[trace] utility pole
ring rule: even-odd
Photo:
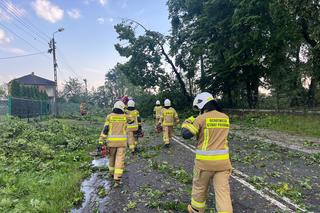
[[[57,68],[58,66],[56,58],[56,46],[55,39],[54,37],[55,33],[61,32],[65,29],[63,28],[59,28],[58,31],[54,32],[53,35],[53,36],[49,44],[49,48],[48,52],[53,54],[53,60],[54,76],[54,80],[56,85],[54,91],[54,97],[53,104],[54,102],[53,108],[55,117],[58,113],[57,101],[58,95],[58,89],[57,72]]]
[[[53,60],[54,74],[55,87],[54,94],[54,115],[57,115],[58,114],[57,99],[58,96],[57,91],[58,84],[57,79],[57,68],[58,64],[57,66],[56,53],[56,48],[54,36],[53,37],[51,41],[52,49]]]
[[[87,79],[83,79],[83,80],[85,84],[85,93],[87,97],[88,94],[87,83]]]

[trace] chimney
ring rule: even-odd
[[[34,72],[32,72],[31,75],[34,75]]]

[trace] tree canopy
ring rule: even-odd
[[[139,86],[143,89],[151,89],[159,96],[177,92],[184,97],[185,102],[179,103],[190,103],[191,97],[200,91],[208,91],[214,94],[227,107],[246,107],[253,108],[258,107],[267,98],[275,102],[276,107],[316,106],[319,102],[320,62],[319,40],[320,26],[320,1],[278,0],[168,0],[169,18],[171,22],[170,35],[164,35],[146,28],[139,22],[132,20],[127,20],[115,26],[119,41],[115,46],[120,55],[128,59],[126,63],[118,64],[113,72],[121,72],[134,85]]]

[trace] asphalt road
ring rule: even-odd
[[[162,146],[162,138],[160,134],[154,133],[152,125],[144,126],[146,136],[139,143],[139,152],[134,155],[127,151],[125,172],[123,178],[123,184],[118,187],[113,187],[113,181],[107,178],[106,171],[98,177],[108,180],[106,198],[91,199],[91,203],[87,204],[91,208],[86,208],[86,212],[186,212],[185,207],[190,201],[192,173],[194,161],[194,155],[192,141],[187,142],[176,136],[168,149]],[[261,159],[253,158],[258,162],[252,163],[244,163],[240,160],[233,163],[234,169],[233,174],[230,180],[232,197],[234,212],[291,212],[304,211],[304,209],[297,206],[294,201],[288,199],[285,195],[279,196],[268,186],[273,182],[263,185],[255,184],[250,181],[252,177],[269,171],[264,167],[259,167]],[[210,188],[207,204],[207,212],[215,212],[214,205],[214,197],[212,188]],[[247,144],[231,139],[230,143],[237,143],[237,146],[231,146],[231,152],[238,152],[246,148]],[[319,212],[317,206],[318,198],[306,199],[310,200],[311,210],[314,212]],[[262,152],[269,146],[254,147],[264,160],[264,154],[268,155],[268,152]],[[320,165],[307,165],[300,168],[310,173]],[[289,170],[293,170],[295,165],[291,160],[283,158],[274,161],[289,162],[293,167],[288,167]],[[273,150],[273,155],[280,154],[287,155],[282,148]],[[241,159],[246,157],[246,153],[242,153],[237,157]],[[285,175],[281,174],[280,179],[287,175],[286,171],[283,171]],[[275,162],[267,159],[271,166]],[[97,194],[99,190],[95,190]]]

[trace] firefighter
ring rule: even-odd
[[[191,203],[188,207],[189,213],[193,213],[198,212],[203,213],[205,210],[207,195],[210,182],[211,180],[212,182],[215,194],[216,206],[217,212],[224,213],[232,213],[233,211],[230,194],[229,177],[230,177],[232,168],[229,156],[228,140],[227,140],[229,129],[229,120],[228,116],[222,113],[220,109],[210,93],[204,92],[197,95],[192,105],[200,110],[200,114],[197,118],[192,117],[188,118],[182,125],[182,135],[184,139],[189,139],[196,135],[197,140],[195,166],[194,164],[193,182]]]
[[[106,119],[103,130],[100,135],[99,142],[102,145],[106,140],[109,151],[109,170],[110,174],[114,179],[117,185],[121,182],[124,166],[125,155],[127,144],[127,125],[133,122],[131,118],[124,113],[125,108],[125,104],[121,101],[117,101],[114,105],[112,113],[109,114]]]
[[[142,131],[141,120],[141,118],[139,112],[135,107],[135,103],[133,100],[129,100],[128,103],[127,113],[134,121],[133,123],[128,125],[127,127],[128,131],[128,139],[129,147],[132,153],[134,153],[136,150],[138,142],[138,133]]]
[[[159,123],[160,115],[162,108],[161,104],[160,106],[160,101],[158,100],[157,99],[156,104],[153,111],[153,116],[155,120],[155,125],[157,125]]]
[[[179,122],[178,114],[177,113],[175,109],[171,107],[171,101],[168,99],[167,98],[164,102],[164,106],[162,110],[161,109],[160,118],[158,124],[159,127],[161,125],[163,129],[163,140],[166,147],[169,147],[170,143],[173,133],[173,129],[174,123],[178,124]]]
[[[85,116],[87,113],[87,107],[85,102],[81,102],[80,105],[80,112],[81,116]]]

